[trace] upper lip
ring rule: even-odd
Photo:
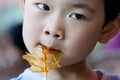
[[[51,46],[49,47],[46,45],[40,43],[40,45],[47,47],[48,49],[57,51],[61,53],[62,51],[58,49]]]

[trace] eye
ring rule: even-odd
[[[48,5],[41,3],[37,3],[37,6],[39,9],[49,11],[50,9]]]
[[[86,16],[85,16],[81,14],[75,13],[73,13],[69,16],[73,18],[74,19],[79,20],[83,19],[82,20],[86,19]]]

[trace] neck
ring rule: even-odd
[[[53,80],[97,80],[97,76],[96,76],[95,72],[92,71],[85,63],[86,62],[80,62],[82,63],[78,63],[65,67],[63,67],[56,69],[51,70],[48,74],[48,77],[52,78],[50,79]]]

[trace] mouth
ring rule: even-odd
[[[40,44],[37,45],[39,46],[43,46],[45,49],[50,51],[51,53],[54,52],[62,53],[62,51],[58,49],[51,47],[47,47],[47,46],[40,43]]]
[[[34,50],[32,54],[29,54],[23,55],[23,59],[24,59],[29,62],[30,66],[31,64],[30,70],[33,72],[47,72],[51,69],[54,68],[61,67],[59,63],[61,59],[61,51],[56,49],[50,48],[49,50],[46,46],[42,45],[38,44],[40,45],[37,45],[37,49],[36,47],[35,52]]]

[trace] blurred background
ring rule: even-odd
[[[18,0],[0,0],[0,80],[9,80],[10,78],[18,76],[27,66],[28,68],[28,64],[22,59],[22,55],[25,54],[26,49],[23,42],[22,35],[22,14],[19,5]],[[95,49],[92,53],[88,58],[88,65],[93,68],[96,69],[101,69],[109,73],[112,73],[120,75],[120,32],[117,36],[106,44],[102,44],[98,43]]]
[[[0,80],[9,80],[10,78],[18,76],[27,66],[28,68],[28,66],[24,60],[22,59],[22,55],[25,54],[26,49],[23,42],[22,36],[21,32],[22,34],[22,19],[21,15],[22,16],[18,2],[20,0],[0,0]]]

